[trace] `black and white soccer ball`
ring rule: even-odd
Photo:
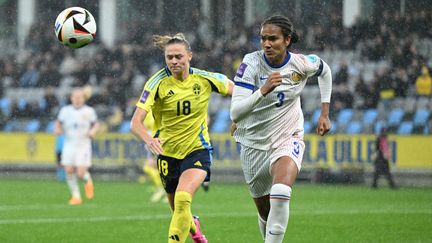
[[[58,16],[55,22],[55,33],[58,39],[62,44],[71,48],[80,48],[90,43],[94,40],[96,32],[96,22],[94,18],[91,13],[87,10],[83,8],[79,7],[71,7],[62,11]]]

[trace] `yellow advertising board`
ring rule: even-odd
[[[39,164],[54,163],[55,159],[55,137],[51,134],[44,134],[8,133],[0,133],[0,163],[29,164]]]
[[[331,135],[323,137],[311,135],[305,136],[306,150],[304,154],[303,167],[323,167],[328,168],[372,166],[375,147],[375,137],[371,135]],[[55,136],[51,134],[0,133],[0,164],[55,164]],[[99,134],[93,142],[93,164],[98,165],[118,165],[141,164],[150,154],[142,142],[137,141],[131,134],[106,133],[108,134]],[[401,169],[432,169],[432,136],[389,136],[391,152],[391,162],[394,167]],[[239,154],[239,145],[227,134],[211,134],[213,149],[214,167],[240,167]]]

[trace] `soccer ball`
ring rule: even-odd
[[[71,7],[62,11],[58,16],[55,22],[55,33],[58,39],[62,44],[71,48],[79,48],[84,46],[88,44],[94,40],[96,32],[96,22],[94,18],[90,12],[83,8],[79,7]]]

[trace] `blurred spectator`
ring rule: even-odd
[[[40,74],[37,68],[36,69],[36,64],[31,60],[27,63],[26,68],[26,69],[24,73],[21,77],[19,83],[21,87],[35,87],[38,85]]]
[[[432,78],[427,67],[428,66],[423,65],[421,69],[421,75],[418,76],[415,82],[417,96],[423,96],[430,97],[432,93]]]
[[[59,102],[55,94],[55,90],[54,87],[49,86],[45,91],[45,94],[42,101],[43,103],[42,109],[41,110],[44,114],[48,115],[50,120],[52,120],[56,113],[58,108],[59,108]]]
[[[395,96],[395,89],[393,81],[390,76],[388,70],[383,70],[378,73],[375,77],[379,85],[379,96],[386,109],[390,108],[391,103]]]
[[[60,74],[65,75],[72,75],[80,71],[82,67],[82,65],[74,55],[69,52],[68,52],[61,63],[59,67],[59,70]]]
[[[398,97],[406,97],[409,89],[409,80],[406,69],[400,68],[394,72],[395,74],[393,81],[393,85],[391,86],[395,87],[395,96]]]
[[[379,135],[378,136],[376,142],[376,156],[374,164],[375,168],[373,179],[372,188],[377,188],[378,184],[378,180],[381,174],[386,176],[388,181],[391,188],[395,189],[396,187],[391,174],[390,171],[389,158],[390,160],[390,145],[387,136],[387,132],[386,128],[382,128]]]
[[[366,84],[363,78],[360,78],[358,83],[356,84],[355,88],[355,92],[360,95],[363,101],[363,104],[358,108],[363,109],[365,109],[376,108],[379,100],[379,90],[375,88],[379,85],[375,82],[370,83],[372,84]]]
[[[336,85],[344,84],[348,83],[349,74],[348,73],[348,65],[346,61],[343,61],[340,66],[338,72],[337,72],[333,81],[333,84]]]
[[[331,110],[333,110],[337,112],[343,109],[349,108],[353,108],[354,101],[353,96],[349,90],[348,85],[346,84],[340,84],[339,89],[332,93],[332,99],[331,106],[332,106]]]
[[[313,53],[320,50],[331,55],[347,50],[349,54],[354,52],[354,60],[349,59],[349,65],[335,56],[332,65],[336,65],[340,62],[340,70],[334,75],[334,84],[338,86],[345,83],[351,88],[355,87],[356,93],[362,98],[361,109],[375,108],[380,98],[388,106],[394,97],[405,97],[414,94],[431,97],[432,89],[430,74],[425,78],[421,75],[417,77],[422,63],[430,63],[430,57],[419,55],[430,49],[432,30],[428,25],[432,20],[430,9],[421,9],[415,13],[409,10],[403,15],[399,14],[397,9],[382,9],[367,18],[358,18],[352,27],[343,27],[341,14],[335,9],[331,9],[326,19],[305,18],[303,14],[297,22],[301,22],[297,31],[304,40],[303,44],[297,42],[293,47],[293,53],[299,50]],[[96,103],[104,110],[111,110],[117,105],[128,118],[128,98],[135,97],[140,90],[133,89],[133,80],[155,72],[154,68],[164,61],[158,50],[150,44],[154,29],[169,31],[157,21],[145,23],[142,29],[142,20],[136,19],[127,24],[139,30],[120,37],[114,48],[108,47],[97,40],[85,49],[71,50],[55,41],[55,37],[43,28],[46,24],[40,22],[30,28],[24,51],[17,56],[2,56],[0,62],[0,89],[0,95],[9,95],[9,87],[26,88],[38,87],[43,88],[51,86],[62,89],[72,86],[90,85],[96,88],[90,102]],[[232,78],[245,53],[260,49],[260,39],[258,35],[260,20],[247,26],[236,26],[240,31],[229,38],[221,32],[210,37],[190,33],[194,48],[194,63],[199,64],[198,68],[212,66],[214,72],[222,72]],[[357,98],[348,91],[348,87],[337,87],[333,96],[336,109],[353,106]],[[358,84],[352,85],[357,75],[351,71],[352,67],[360,69],[359,73],[364,71],[367,84],[360,80]],[[369,82],[370,73],[383,66],[391,68],[375,75],[372,82]],[[15,114],[22,114],[18,118],[31,116],[34,112],[25,115],[15,103]],[[317,84],[316,79],[310,79],[309,84]],[[35,105],[30,103],[26,104],[24,110]],[[45,101],[40,96],[39,105]],[[199,18],[199,10],[194,17]],[[109,94],[104,93],[106,89],[110,90]],[[358,66],[354,63],[365,62]]]

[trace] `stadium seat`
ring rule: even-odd
[[[390,127],[394,127],[400,124],[405,114],[405,112],[401,109],[395,109],[391,111],[388,116],[388,124],[386,124]]]
[[[38,103],[40,111],[43,111],[41,112],[45,111],[45,110],[47,107],[47,101],[44,99],[39,99]]]
[[[418,110],[415,112],[413,120],[414,126],[423,126],[427,124],[430,115],[430,111],[425,109],[420,109],[422,110]]]
[[[321,111],[320,109],[316,109],[313,113],[311,121],[312,121],[312,124],[317,124],[318,122]]]
[[[48,133],[53,133],[54,131],[55,123],[54,121],[50,121],[47,125],[45,129],[45,132]]]
[[[397,134],[404,135],[408,135],[412,133],[413,127],[414,127],[412,122],[408,121],[404,121],[406,122],[402,122],[402,123],[399,127],[397,131]]]
[[[305,134],[310,133],[312,129],[312,125],[310,121],[305,121],[304,124],[304,132]]]
[[[27,105],[27,101],[23,98],[20,98],[17,103],[17,105],[18,109],[22,111],[23,110],[25,109]]]
[[[361,122],[357,121],[353,121],[349,123],[346,129],[346,133],[349,134],[358,134],[362,132],[362,126]]]
[[[337,118],[337,122],[339,126],[343,125],[347,125],[351,120],[353,116],[353,110],[351,109],[343,109],[338,113]]]
[[[331,123],[331,127],[329,133],[332,133],[333,134],[337,132],[338,126],[337,122],[335,121]]]
[[[216,133],[221,133],[228,132],[231,123],[230,120],[230,113],[229,109],[223,109],[218,112],[217,112],[215,116],[214,121],[210,122],[212,123],[211,128],[211,132]]]
[[[365,111],[364,114],[362,122],[363,122],[363,125],[368,126],[372,125],[376,120],[378,116],[378,111],[375,109],[369,109]]]
[[[20,129],[20,123],[17,121],[14,120],[7,122],[4,127],[3,130],[5,132],[12,132],[19,131]]]
[[[129,120],[125,120],[127,121],[123,121],[120,125],[118,131],[120,133],[129,133],[130,131],[130,123],[131,121]]]
[[[380,120],[376,122],[375,125],[374,130],[375,134],[379,134],[382,128],[387,127],[387,125],[385,121]]]
[[[429,118],[431,114],[429,110],[423,109],[416,111],[413,118],[413,125],[414,127],[412,133],[417,134],[425,133],[425,129],[427,126]]]
[[[30,133],[34,133],[38,131],[40,127],[40,122],[41,121],[33,119],[35,120],[30,120],[25,126],[25,132]]]
[[[3,114],[7,116],[9,116],[11,111],[11,100],[9,98],[5,97],[4,97],[0,99],[0,109]]]

